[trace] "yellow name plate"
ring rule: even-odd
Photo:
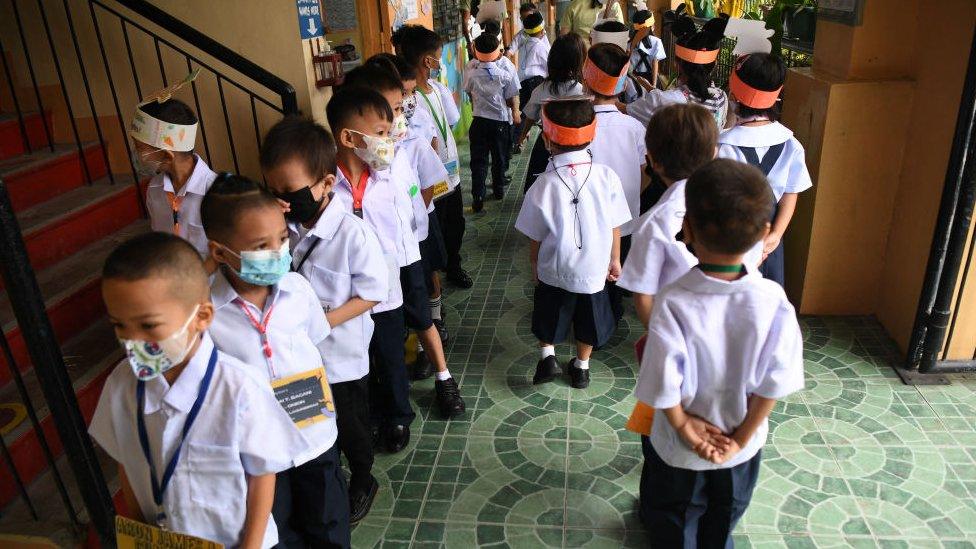
[[[316,423],[335,417],[335,409],[331,391],[324,367],[315,369],[273,381],[272,386],[276,399],[285,410],[296,426],[301,429]]]
[[[222,544],[196,537],[166,530],[117,515],[115,520],[116,536],[117,549],[224,549]]]

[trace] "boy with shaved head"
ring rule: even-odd
[[[127,356],[107,379],[90,427],[90,435],[119,465],[120,480],[129,518],[231,546],[266,549],[278,543],[277,529],[271,516],[276,473],[292,467],[292,450],[308,446],[270,390],[247,372],[247,366],[217,350],[207,332],[215,312],[209,298],[208,277],[198,252],[189,243],[172,234],[155,232],[135,237],[116,248],[104,264],[102,290],[109,318]]]

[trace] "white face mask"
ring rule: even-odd
[[[132,165],[135,169],[137,175],[142,178],[152,177],[161,171],[163,161],[150,160],[147,158],[160,151],[155,151],[144,156],[140,155],[136,150],[133,150],[131,156]]]
[[[408,131],[408,123],[405,114],[402,113],[396,116],[393,121],[390,133],[390,137],[394,142],[398,142],[405,138]]]
[[[348,130],[359,135],[363,138],[365,144],[364,148],[356,147],[354,150],[356,155],[374,171],[381,171],[389,168],[392,163],[395,154],[394,145],[394,141],[389,137],[370,136],[354,130]]]
[[[155,342],[143,340],[118,338],[120,342],[125,349],[129,363],[136,377],[141,381],[147,381],[157,377],[183,361],[192,346],[192,340],[189,336],[188,331],[189,325],[196,316],[200,305],[196,305],[190,316],[178,331],[165,339]]]

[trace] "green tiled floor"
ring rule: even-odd
[[[514,191],[502,202],[488,202],[484,214],[469,214],[464,249],[465,265],[476,281],[472,290],[449,292],[445,308],[452,337],[447,347],[450,368],[460,383],[469,411],[461,420],[442,421],[431,410],[433,381],[419,382],[411,389],[419,415],[410,446],[399,454],[378,456],[375,472],[382,486],[370,515],[353,532],[355,547],[504,547],[643,547],[649,539],[636,518],[635,505],[642,460],[638,438],[624,429],[637,376],[632,343],[640,334],[634,317],[625,318],[609,348],[593,355],[591,387],[584,391],[570,389],[564,380],[535,388],[530,379],[538,355],[529,328],[531,287],[526,240],[513,229],[520,198]],[[889,366],[891,347],[880,328],[869,319],[804,318],[807,389],[776,405],[758,487],[750,508],[736,532],[739,547],[976,547],[976,382],[960,380],[948,387],[909,387],[902,385]],[[524,168],[516,165],[513,190],[520,189]],[[571,357],[568,345],[557,348],[561,361]],[[516,160],[527,162],[528,150]]]

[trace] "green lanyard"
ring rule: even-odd
[[[746,272],[745,266],[741,264],[735,265],[724,265],[705,263],[700,263],[698,266],[700,270],[706,272],[727,274],[730,273],[742,273]]]
[[[447,133],[445,121],[438,115],[437,111],[425,93],[418,87],[417,91],[419,92],[429,108],[431,115],[434,119],[446,147],[447,139]]]

